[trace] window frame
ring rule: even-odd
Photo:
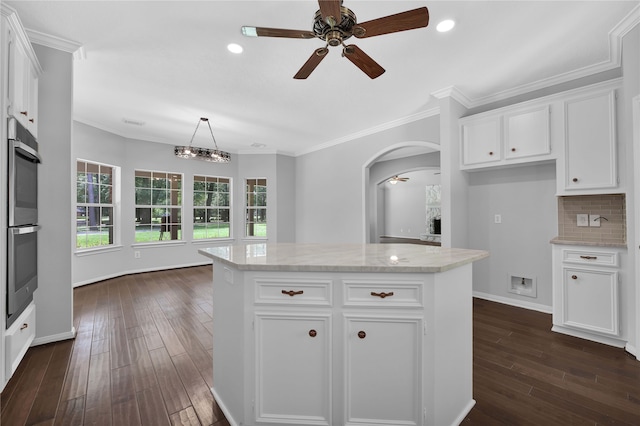
[[[265,240],[268,239],[268,179],[265,177],[244,178],[244,225],[243,233],[245,239]],[[264,205],[259,204],[251,204],[252,198],[255,202],[258,193],[255,190],[249,193],[249,181],[256,181],[256,187],[259,181],[264,181],[264,193]],[[254,215],[250,214],[250,210],[263,210],[265,219],[263,222],[249,221],[249,218]],[[264,223],[264,229],[265,227],[264,235],[255,235],[255,224]],[[249,230],[251,225],[253,225],[252,229],[254,233],[249,236]],[[249,195],[253,194],[253,198]]]
[[[114,165],[82,158],[76,158],[75,165],[75,187],[76,195],[74,204],[75,227],[74,231],[75,247],[74,251],[78,254],[88,253],[94,251],[105,251],[120,247],[121,241],[121,217],[120,213],[121,205],[120,199],[121,189],[121,167]],[[78,246],[78,214],[82,208],[86,209],[84,217],[90,220],[89,209],[96,208],[100,210],[104,208],[111,209],[110,220],[107,225],[103,225],[103,215],[99,212],[98,228],[107,228],[111,230],[108,244],[103,244]],[[84,182],[79,179],[79,164],[84,163],[84,172],[86,175],[90,165],[98,168],[97,188],[98,202],[88,202],[86,199],[87,192],[85,192],[85,201],[78,202],[78,190],[81,183],[88,185],[88,182],[85,177]],[[107,186],[111,187],[111,202],[103,202],[101,198],[102,193],[99,189],[103,186]],[[111,179],[110,183],[103,183],[100,172],[103,167],[111,169]],[[88,239],[89,233],[88,229],[85,234],[85,240]],[[85,224],[85,227],[91,227],[96,225]],[[89,190],[85,186],[85,191]]]
[[[134,215],[134,226],[133,245],[168,244],[185,243],[184,232],[184,173],[134,168],[133,193]],[[138,203],[138,189],[148,191],[149,204]],[[138,231],[140,226],[150,226],[148,233],[150,238],[138,240]],[[154,175],[158,175],[161,180],[163,175],[169,182],[163,187],[154,186]],[[149,209],[148,223],[140,223],[140,210]],[[138,186],[138,177],[145,178],[144,174],[148,174],[149,186]],[[154,204],[154,198],[164,192],[164,198],[167,202],[163,204]],[[170,179],[179,175],[180,183],[177,188],[173,188]],[[174,191],[179,201],[176,205],[171,202]],[[159,216],[154,212],[158,209],[166,209],[165,213]],[[150,237],[156,232],[160,232],[158,240]],[[169,234],[169,239],[163,239],[164,234]],[[173,239],[174,231],[178,237]],[[164,217],[171,219],[165,222]],[[175,220],[174,212],[179,220]],[[159,217],[160,221],[156,222]]]
[[[225,176],[218,176],[199,174],[193,174],[192,202],[193,217],[192,226],[192,242],[232,240],[233,238],[233,178]],[[196,229],[202,224],[206,230],[210,222],[205,219],[210,216],[207,211],[219,209],[228,210],[227,222],[217,222],[218,224],[223,223],[228,223],[228,236],[214,236],[202,238],[196,238]],[[203,192],[206,194],[227,194],[228,198],[228,205],[224,206],[218,205],[196,204],[196,193]],[[210,183],[221,184],[220,180],[227,180],[228,192],[222,192],[218,190],[214,191],[210,191],[205,188],[204,191],[196,190],[196,183],[198,178],[203,178],[206,186],[208,179],[216,179]],[[196,222],[197,218],[196,211],[200,209],[204,210],[205,222]],[[220,188],[216,186],[216,189]]]

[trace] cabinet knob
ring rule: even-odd
[[[574,178],[571,180],[575,183],[578,182],[578,178]]]
[[[371,296],[379,297],[383,299],[387,297],[395,295],[394,294],[394,292],[387,292],[389,293],[381,292],[382,293],[370,292]]]
[[[309,336],[313,338],[317,336],[317,331],[313,329],[312,328],[309,332]]]
[[[575,280],[578,278],[577,275],[572,275],[571,278]]]
[[[289,295],[290,297],[294,297],[292,296],[303,294],[303,292],[302,290],[298,291],[290,290],[281,290],[282,294]]]
[[[24,329],[28,328],[28,324],[27,323],[23,323],[23,324],[20,328],[20,330],[24,330]]]
[[[20,114],[26,116],[28,115],[27,111],[20,111]]]
[[[33,118],[31,119],[27,120],[32,123],[34,123],[35,120]]]
[[[511,151],[514,152],[516,151],[516,148],[511,148]]]
[[[491,157],[493,155],[493,151],[490,151],[489,154]]]
[[[366,337],[366,333],[364,331],[360,331],[358,332],[358,336],[360,339],[364,339]]]

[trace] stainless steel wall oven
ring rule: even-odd
[[[8,195],[9,199],[7,214],[8,218],[7,243],[7,320],[6,327],[8,328],[29,304],[33,299],[33,293],[36,289],[38,284],[37,269],[37,253],[38,209],[38,165],[41,161],[38,151],[38,145],[35,137],[12,116],[8,121]]]

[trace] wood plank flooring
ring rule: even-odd
[[[210,394],[212,378],[212,342],[211,269],[207,266],[125,276],[74,289],[74,322],[77,332],[77,339],[31,348],[0,396],[1,426],[38,425],[202,425],[225,426],[229,425]],[[551,332],[551,315],[476,299],[474,303],[474,395],[477,403],[462,425],[640,425],[640,362],[622,350]]]

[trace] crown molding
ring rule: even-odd
[[[43,70],[32,47],[31,42],[17,13],[14,9],[4,3],[0,2],[0,11],[2,16],[6,19],[8,24],[13,30],[15,36],[19,44],[23,46],[26,54],[35,69],[37,75],[42,74]]]
[[[295,156],[300,156],[324,149],[360,138],[377,133],[426,118],[437,115],[441,112],[439,107],[429,109],[395,120],[391,121],[342,137],[329,141],[306,150],[300,151],[295,154]]]
[[[451,97],[466,108],[468,109],[472,103],[472,100],[469,98],[456,87],[454,86],[450,86],[431,93],[431,95],[439,100],[447,97]]]
[[[81,43],[69,40],[34,30],[26,29],[27,36],[32,43],[66,52],[73,54],[76,58],[76,52],[80,51],[84,52],[83,46]]]

